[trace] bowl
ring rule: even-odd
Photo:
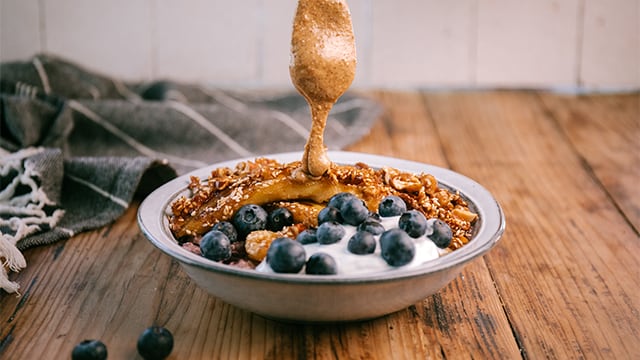
[[[170,204],[180,196],[186,193],[190,177],[195,176],[206,179],[215,167],[233,167],[240,161],[253,159],[241,159],[214,164],[183,175],[161,186],[144,199],[138,210],[138,222],[141,230],[154,246],[181,264],[184,270],[197,285],[219,299],[238,307],[269,318],[297,322],[336,322],[372,319],[404,309],[435,293],[458,275],[466,264],[484,254],[497,244],[505,229],[505,219],[501,207],[490,193],[478,183],[456,172],[427,164],[362,153],[335,151],[327,153],[331,160],[340,164],[351,164],[363,162],[374,168],[393,167],[403,171],[418,173],[429,173],[435,176],[440,186],[460,193],[479,217],[474,226],[472,239],[463,247],[439,258],[409,269],[398,268],[388,271],[362,275],[311,276],[304,274],[284,274],[266,273],[235,267],[212,261],[184,249],[177,243],[169,229],[167,216],[170,212]],[[263,155],[285,163],[301,159],[302,152]]]

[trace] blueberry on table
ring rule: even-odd
[[[337,264],[334,258],[328,254],[319,252],[310,256],[306,264],[305,270],[306,274],[319,275],[330,275],[337,274]]]
[[[420,212],[416,210],[409,210],[401,215],[398,224],[399,228],[403,230],[410,236],[414,238],[417,238],[425,234],[427,229],[427,220],[425,216]]]
[[[298,273],[305,264],[306,258],[306,253],[304,247],[298,242],[286,237],[282,237],[274,240],[269,247],[266,257],[266,260],[272,270],[278,273]]]
[[[325,222],[335,222],[342,223],[343,221],[342,215],[341,215],[339,210],[336,208],[331,206],[327,206],[321,210],[318,214],[317,220],[319,225]]]
[[[202,256],[213,261],[223,261],[229,259],[232,254],[230,239],[223,232],[216,230],[211,230],[203,236],[199,244]]]
[[[89,339],[91,340],[84,340],[75,346],[71,353],[72,360],[102,360],[107,359],[107,349],[104,343],[98,340]]]
[[[267,212],[262,207],[252,204],[241,206],[241,208],[233,215],[232,222],[241,238],[243,238],[252,231],[265,230],[268,216]]]
[[[327,205],[333,207],[337,209],[340,209],[344,202],[351,199],[357,198],[354,194],[347,192],[343,192],[336,194],[331,197]]]
[[[222,221],[217,223],[213,226],[212,230],[217,230],[223,232],[228,238],[231,243],[236,242],[238,239],[238,235],[234,225],[227,221]]]
[[[293,225],[294,221],[292,213],[288,209],[284,208],[278,208],[269,213],[268,216],[266,228],[271,231],[276,232],[282,230],[284,227]]]
[[[403,199],[397,196],[393,195],[389,195],[382,199],[378,207],[378,213],[383,217],[388,217],[399,216],[406,212],[407,208],[406,204]]]
[[[170,331],[163,327],[157,326],[151,326],[143,331],[137,342],[137,349],[139,354],[146,360],[165,359],[171,352],[173,348],[173,336]]]
[[[380,235],[385,229],[383,225],[378,221],[374,220],[373,218],[369,218],[363,222],[359,225],[358,226],[358,231],[366,231],[374,235]]]
[[[347,246],[348,251],[354,254],[361,255],[374,253],[376,246],[376,240],[373,234],[367,231],[357,231],[349,240]]]
[[[369,211],[368,209],[362,200],[355,197],[345,200],[340,208],[340,212],[342,216],[344,224],[347,224],[357,226],[369,217]]]
[[[318,227],[316,232],[317,240],[320,244],[332,244],[340,241],[346,232],[345,228],[340,224],[336,222],[325,222]]]
[[[446,248],[450,245],[453,236],[452,231],[448,224],[440,219],[436,219],[432,224],[433,228],[432,234],[427,236],[440,248]]]
[[[296,238],[297,239],[295,240],[304,245],[305,244],[315,243],[318,242],[317,238],[316,229],[306,229],[299,233]]]
[[[397,267],[405,265],[413,260],[416,251],[414,241],[405,231],[396,228],[384,232],[380,237],[381,254],[384,260],[391,266]]]

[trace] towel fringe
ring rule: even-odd
[[[9,293],[17,293],[19,288],[19,284],[15,282],[9,281],[7,272],[6,271],[4,267],[0,267],[0,288]]]
[[[15,153],[3,159],[0,163],[0,176],[7,176],[12,177],[11,182],[0,193],[0,219],[0,224],[3,230],[0,234],[0,288],[10,293],[18,292],[19,284],[9,280],[9,272],[17,272],[25,268],[27,264],[24,256],[17,247],[17,242],[28,236],[41,231],[43,226],[54,227],[65,212],[59,208],[49,214],[43,209],[48,205],[55,205],[48,197],[36,180],[40,175],[31,162],[25,160],[29,157],[42,152],[43,148],[28,148]],[[28,187],[30,191],[18,194],[18,187]]]
[[[13,282],[8,279],[7,267],[11,271],[16,272],[21,270],[27,266],[26,261],[23,255],[12,242],[13,238],[5,234],[0,237],[0,259],[2,262],[2,266],[0,266],[0,288],[1,288],[10,293],[17,292],[19,285],[17,282]]]

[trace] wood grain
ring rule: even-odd
[[[426,338],[426,355],[430,358],[446,358],[462,354],[474,358],[487,358],[501,356],[512,358],[519,356],[519,350],[511,332],[510,326],[499,297],[495,290],[492,277],[483,261],[479,260],[469,265],[462,274],[441,292],[410,309],[418,319],[422,321],[421,330]],[[448,125],[435,120],[423,97],[415,93],[394,93],[377,93],[377,99],[382,102],[387,110],[383,115],[381,121],[386,132],[372,131],[372,135],[361,142],[356,149],[360,151],[370,151],[369,145],[390,143],[391,148],[384,153],[400,158],[428,163],[444,167],[450,167],[445,153],[447,147],[445,142],[441,141],[438,128]]]
[[[447,148],[447,155],[454,169],[467,174],[489,187],[504,207],[508,225],[504,243],[485,257],[517,337],[529,358],[555,358],[594,357],[633,358],[640,350],[636,341],[638,334],[639,285],[640,245],[637,233],[631,228],[601,185],[596,182],[557,124],[556,120],[542,107],[534,93],[504,93],[427,95],[427,101],[437,123],[450,124],[440,129],[442,143],[455,144]],[[460,133],[472,136],[461,142],[454,141]]]
[[[384,105],[385,111],[370,133],[348,150],[376,153],[448,167],[476,180],[492,192],[506,211],[507,231],[495,250],[468,265],[458,277],[436,294],[394,314],[370,321],[335,324],[298,324],[275,322],[226,304],[196,287],[178,265],[152,246],[139,231],[136,222],[137,203],[112,225],[79,235],[67,241],[26,251],[28,268],[11,278],[22,283],[22,297],[0,293],[0,359],[70,358],[71,349],[84,338],[97,338],[107,343],[110,359],[139,359],[134,343],[144,328],[153,324],[167,326],[175,335],[175,348],[169,359],[338,359],[555,358],[559,359],[602,358],[628,359],[640,357],[640,274],[637,187],[638,94],[578,97],[534,92],[379,92],[369,94]]]
[[[552,95],[542,93],[541,99],[548,112],[557,122],[568,141],[575,149],[588,172],[592,172],[594,176],[632,224],[636,232],[640,231],[640,190],[638,190],[638,181],[640,177],[640,120],[640,93],[620,95],[615,97],[599,95],[573,97]]]

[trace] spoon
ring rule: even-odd
[[[302,170],[313,178],[320,177],[330,169],[332,163],[327,156],[323,138],[328,114],[337,100],[350,86],[355,76],[356,56],[354,33],[349,9],[345,0],[299,0],[294,20],[291,44],[291,53],[290,74],[293,84],[309,105],[312,117],[312,127],[303,153]]]

